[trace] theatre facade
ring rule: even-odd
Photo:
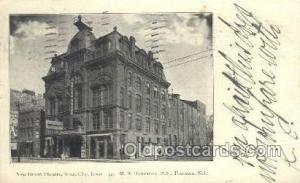
[[[118,159],[123,145],[129,142],[145,144],[174,145],[184,145],[188,143],[192,145],[204,145],[208,143],[205,105],[197,100],[193,101],[181,100],[179,94],[168,93],[169,84],[165,77],[162,64],[153,58],[153,52],[147,52],[137,46],[134,36],[126,37],[119,33],[116,26],[110,33],[99,38],[95,37],[91,28],[83,22],[80,15],[74,25],[79,29],[69,43],[67,51],[63,54],[54,56],[48,73],[43,79],[45,83],[45,100],[46,118],[56,124],[55,122],[63,124],[63,128],[54,132],[45,134],[47,141],[45,147],[51,156],[58,156],[95,159],[102,158],[109,158]]]

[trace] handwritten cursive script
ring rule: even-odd
[[[280,37],[281,31],[278,25],[267,25],[255,16],[253,12],[247,10],[238,4],[234,4],[236,11],[236,15],[237,21],[230,22],[221,17],[217,18],[234,34],[234,42],[228,45],[238,51],[236,55],[230,55],[219,49],[218,52],[225,61],[226,70],[221,73],[231,83],[228,89],[232,94],[232,104],[223,103],[224,107],[232,113],[232,121],[234,125],[242,130],[241,136],[234,136],[234,140],[233,144],[239,147],[243,150],[246,146],[252,145],[256,146],[281,145],[275,135],[280,133],[285,135],[293,141],[299,140],[296,132],[293,128],[294,123],[286,118],[274,109],[274,104],[278,102],[274,87],[276,84],[276,69],[278,66],[278,60],[276,54],[280,48]],[[276,182],[275,176],[277,169],[276,163],[278,163],[277,159],[263,155],[257,155],[254,160],[246,156],[238,155],[231,155],[242,165],[259,168],[259,175],[268,182]],[[300,172],[300,168],[296,167],[297,158],[293,148],[284,150],[282,147],[282,154],[281,158],[287,165],[295,170]],[[250,136],[254,139],[255,143],[251,144],[249,139],[244,134],[249,133],[255,131],[256,136]],[[259,120],[253,120],[250,115],[254,113],[258,114]],[[254,73],[254,68],[259,71]]]

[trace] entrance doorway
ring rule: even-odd
[[[76,157],[80,158],[81,156],[81,150],[82,140],[80,136],[75,136],[71,138],[70,139],[70,144],[69,142],[70,147],[69,145],[70,149],[70,157]]]

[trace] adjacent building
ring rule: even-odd
[[[40,155],[40,133],[41,113],[41,109],[29,109],[31,110],[21,111],[19,114],[18,135],[20,152],[20,156],[31,157],[36,157]]]
[[[206,114],[205,105],[199,101],[189,101],[180,99],[179,94],[169,94],[168,89],[170,85],[163,72],[163,65],[153,58],[153,52],[147,52],[136,45],[136,41],[133,36],[127,37],[119,33],[116,26],[112,32],[99,38],[94,37],[92,28],[83,23],[80,16],[74,25],[78,28],[78,32],[71,40],[68,46],[67,52],[53,57],[48,74],[43,79],[45,83],[46,118],[57,124],[63,124],[63,128],[54,133],[45,135],[49,145],[48,149],[58,156],[62,154],[67,157],[94,158],[120,158],[120,150],[123,144],[130,142],[145,144],[173,145],[184,144],[204,145],[208,143],[206,132]]]
[[[25,156],[34,156],[38,154],[39,136],[38,137],[39,129],[39,114],[41,109],[44,109],[44,100],[42,94],[37,94],[33,91],[25,89],[21,91],[12,89],[10,91],[10,138],[11,156],[17,156],[18,145],[19,147],[20,155]]]

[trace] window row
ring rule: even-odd
[[[92,114],[92,118],[93,130],[95,130],[108,129],[113,128],[112,112],[110,111],[105,111],[101,112],[95,112]]]
[[[143,113],[143,108],[144,110],[144,114],[148,115],[150,116],[151,114],[156,118],[166,119],[167,117],[167,109],[166,105],[162,104],[160,109],[159,106],[158,101],[153,101],[153,105],[152,106],[149,98],[147,98],[145,99],[143,104],[142,97],[142,96],[138,94],[136,94],[135,99],[135,111],[139,113]],[[128,91],[128,108],[132,110],[134,109],[133,106],[133,96],[131,91]],[[124,95],[121,95],[121,106],[124,106]],[[161,110],[160,112],[158,111]],[[159,115],[160,113],[160,117]]]
[[[19,126],[20,128],[25,127],[33,127],[35,124],[36,122],[38,125],[39,121],[39,118],[36,118],[34,121],[34,118],[29,118],[21,120],[20,119]]]
[[[157,137],[155,141],[155,137],[153,141],[151,137],[145,138],[147,137],[137,136],[136,138],[136,142],[139,143],[141,143],[143,149],[143,145],[145,144],[149,144],[153,143],[154,144],[158,144],[162,143],[160,137]],[[163,142],[165,145],[169,145],[173,144],[177,145],[178,141],[177,143],[178,139],[176,135],[171,136],[173,135],[169,134],[167,137],[163,138]]]
[[[137,131],[147,133],[152,133],[157,134],[166,135],[166,131],[167,126],[163,123],[161,126],[158,120],[156,120],[150,121],[152,120],[148,117],[146,117],[144,124],[141,116],[136,116],[135,120],[132,115],[133,114],[128,114],[127,122],[127,126],[128,130],[133,130],[135,129]],[[120,128],[126,128],[124,116],[124,112],[121,111],[120,116]]]
[[[145,88],[144,90],[146,95],[151,95],[151,88],[149,80],[144,83],[146,84],[142,85],[142,80],[140,76],[136,76],[135,83],[134,81],[134,77],[132,72],[128,72],[127,77],[127,82],[128,86],[134,86],[138,92],[143,92],[143,86],[144,86]],[[153,86],[153,89],[152,94],[153,98],[158,98],[159,96],[159,91],[157,86]],[[166,91],[162,89],[160,93],[161,100],[166,101],[167,95],[166,97],[167,93]]]

